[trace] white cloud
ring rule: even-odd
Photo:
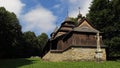
[[[60,4],[57,4],[52,7],[54,8],[59,8],[60,6]]]
[[[53,15],[53,13],[40,5],[41,6],[38,6],[34,8],[34,5],[32,8],[33,8],[33,9],[26,13],[27,14],[21,15],[24,17],[21,19],[24,19],[24,24],[22,21],[23,29],[21,30],[25,31],[29,31],[27,30],[33,31],[38,33],[36,34],[41,34],[39,33],[44,32],[48,33],[54,29],[56,20],[56,16]],[[76,17],[78,13],[78,7],[81,7],[81,12],[85,17],[85,15],[88,11],[88,7],[90,6],[90,2],[93,0],[60,0],[64,3],[62,4],[61,6],[61,4],[57,4],[52,7],[55,8],[59,8],[59,10],[62,9],[62,10],[65,9],[60,7],[63,5],[64,6],[66,6],[66,3],[69,7],[69,15],[73,17]],[[28,6],[20,1],[22,0],[0,0],[0,6],[3,6],[8,10],[15,13],[17,16],[20,16],[22,11],[23,11],[22,9],[25,5]],[[32,0],[36,2],[38,1],[36,0]]]
[[[68,0],[68,2],[72,3],[76,3],[81,1],[79,0]]]
[[[69,12],[69,16],[76,17],[77,16],[79,12],[78,7],[82,8],[80,10],[80,11],[83,16],[87,16],[86,15],[88,12],[90,5],[92,1],[93,0],[70,0],[64,1],[66,0],[61,0],[61,2],[66,2],[68,4]]]
[[[18,16],[19,16],[22,10],[22,8],[26,5],[20,1],[22,0],[0,0],[0,7],[5,7],[8,11],[13,12]]]
[[[24,31],[29,31],[30,30],[36,32],[37,30],[37,34],[40,34],[42,32],[46,32],[47,33],[54,29],[55,28],[55,24],[56,18],[51,11],[50,11],[46,9],[41,6],[38,6],[36,7],[28,12],[28,13],[25,14],[24,17],[26,23],[24,24],[27,26],[24,27]]]

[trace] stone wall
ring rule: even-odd
[[[68,50],[61,53],[52,53],[49,51],[43,58],[43,60],[48,61],[58,62],[63,61],[95,61],[96,59],[95,58],[95,54],[96,48],[81,48],[73,47],[69,49]],[[102,54],[103,52],[102,57],[103,62],[105,59],[106,61],[106,53],[104,48],[102,48]]]

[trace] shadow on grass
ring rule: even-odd
[[[32,60],[24,58],[20,58],[22,59],[8,59],[0,60],[0,68],[17,68],[22,66],[29,65],[35,63],[35,61],[39,61],[37,60]]]

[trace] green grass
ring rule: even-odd
[[[109,61],[97,63],[98,62],[45,62],[43,61],[39,58],[29,58],[27,59],[12,59],[4,60],[0,60],[0,68],[120,68],[120,61]]]

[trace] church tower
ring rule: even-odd
[[[77,17],[77,22],[80,22],[82,19],[83,18],[81,13],[80,12],[80,6],[79,8],[79,13]]]

